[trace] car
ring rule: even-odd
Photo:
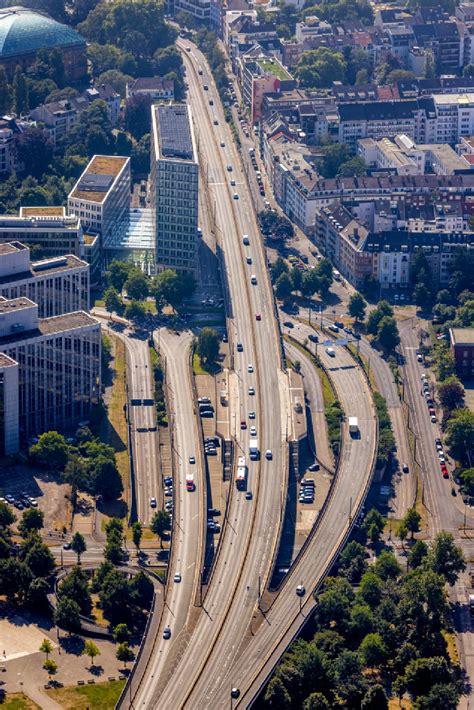
[[[283,324],[286,327],[290,329],[292,329],[294,328],[294,324],[290,321],[284,321]]]
[[[252,285],[256,285],[257,283],[257,278],[255,274],[252,274],[250,280]]]
[[[265,453],[265,456],[267,460],[272,460],[273,456],[272,452],[269,448]]]
[[[246,234],[244,234],[242,238],[242,241],[245,246],[246,246],[250,245],[250,240],[248,235]]]
[[[15,499],[14,500],[14,496],[10,494],[6,494],[5,497],[8,502],[9,503],[13,503]]]
[[[420,354],[417,355],[417,360],[419,363],[423,363],[423,356]]]
[[[226,343],[228,342],[228,338],[227,334],[224,333],[222,337],[222,342]]]
[[[246,263],[250,265],[251,263],[252,265],[252,258],[251,256],[247,256],[246,259]]]
[[[152,508],[156,508],[157,506],[157,502],[155,497],[151,497],[150,500],[150,505]]]
[[[436,448],[438,452],[442,452],[443,448],[442,444],[441,443],[441,442],[437,443],[436,444]]]
[[[21,511],[22,510],[24,510],[24,506],[25,507],[21,501],[19,500],[15,500],[14,503],[15,508],[16,508]]]
[[[63,549],[66,550],[70,550],[71,548],[71,543],[69,542],[67,542],[63,544]]]
[[[310,334],[308,337],[308,338],[311,342],[318,343],[319,341],[318,336],[314,334]]]
[[[163,632],[163,639],[168,640],[170,639],[171,635],[171,631],[170,627],[165,627],[164,631]]]
[[[166,486],[172,485],[173,481],[173,479],[171,476],[167,476],[163,478],[163,481]]]
[[[339,321],[334,321],[334,325],[336,325],[339,329],[343,329],[344,327],[344,326],[343,322]]]
[[[335,357],[336,355],[336,354],[335,350],[331,347],[327,347],[325,350],[328,356],[329,355],[331,357]]]
[[[181,581],[181,574],[178,572],[179,573],[175,573],[173,579],[175,583],[180,583]]]
[[[420,377],[421,379],[421,381],[423,381],[427,379],[427,377],[426,373],[422,372]]]
[[[233,168],[231,164],[228,164],[227,166],[227,170],[228,172],[232,172]]]
[[[191,52],[191,47],[189,46],[187,46],[186,49],[187,52]]]
[[[361,336],[359,332],[358,334],[357,332],[353,334],[355,339],[357,340],[361,340]]]
[[[244,420],[242,420],[240,424],[240,426],[242,430],[246,430],[247,428],[247,422]]]
[[[219,125],[218,122],[217,118],[216,120],[215,118],[213,122],[215,126]]]
[[[172,497],[173,495],[173,490],[171,489],[166,489],[164,492],[164,496],[167,497]]]
[[[446,462],[446,460],[444,456],[444,455],[440,456],[439,457],[440,464],[444,464],[445,466]]]
[[[250,435],[254,437],[257,435],[257,431],[255,426],[253,424],[250,428]]]
[[[208,91],[208,86],[209,85],[205,84],[204,83],[203,88],[205,91]]]
[[[428,411],[429,411],[430,416],[431,415],[435,415],[436,413],[435,409],[433,409],[435,408],[430,406]]]
[[[236,699],[240,696],[240,692],[239,688],[235,687],[234,686],[231,690],[231,698]]]
[[[296,587],[296,592],[297,596],[302,597],[304,596],[306,592],[305,587],[301,584]]]
[[[239,198],[239,195],[236,193],[233,194],[233,199],[236,200],[240,199]]]
[[[441,446],[442,444],[441,440],[438,436],[436,439],[435,437],[435,444]]]
[[[253,496],[252,491],[248,490],[245,495],[246,500],[252,500]]]
[[[212,99],[209,100],[209,105],[212,106],[214,105],[214,103]]]
[[[443,478],[448,479],[449,477],[449,473],[446,469],[445,471],[443,470],[442,472]]]
[[[328,329],[332,331],[332,332],[339,333],[339,327],[334,324],[330,324],[328,327]]]
[[[320,468],[320,467],[319,463],[316,462],[312,464],[308,467],[308,470],[314,472],[314,471],[318,471]]]
[[[446,471],[445,470],[447,471],[447,467],[446,464],[442,464],[444,463],[440,464],[440,467],[442,471]]]
[[[427,398],[426,402],[428,406],[432,407],[434,406],[434,402],[431,398]]]
[[[250,420],[251,419],[254,420],[256,416],[256,415],[255,411],[250,411],[248,415]]]
[[[304,489],[306,487],[309,488],[314,488],[315,484],[314,479],[310,478],[303,478],[301,481],[301,485]]]
[[[239,352],[243,352],[243,344],[241,342],[237,342],[237,351]]]
[[[431,415],[430,419],[431,421],[431,423],[436,423],[437,419],[435,415]]]
[[[353,332],[351,328],[349,327],[344,327],[343,329],[347,334],[352,335]]]
[[[404,463],[402,467],[402,471],[405,473],[409,473],[409,468],[408,464]]]
[[[225,142],[223,141],[220,142],[220,147],[224,148],[225,146]]]
[[[221,513],[221,511],[219,509],[215,508],[208,508],[208,515],[220,515]]]
[[[231,186],[235,186],[236,184],[235,179],[231,179],[230,184]]]
[[[189,463],[191,464],[195,464],[195,457],[193,456],[189,456]]]
[[[247,369],[248,373],[253,373],[254,369],[253,370],[253,366],[252,364],[248,364],[248,365]]]
[[[251,396],[255,395],[255,388],[251,386],[251,387],[248,388],[248,395]]]

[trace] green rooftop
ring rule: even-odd
[[[256,62],[261,69],[266,73],[272,74],[281,80],[291,80],[291,75],[287,72],[283,66],[276,61],[268,58],[263,58],[261,59],[257,59]]]

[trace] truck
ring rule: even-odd
[[[295,398],[294,408],[297,413],[301,413],[303,410],[302,404],[300,398]]]
[[[248,470],[246,465],[246,461],[244,456],[238,457],[237,467],[236,482],[236,486],[238,490],[245,490],[247,485],[247,476]]]
[[[249,455],[251,460],[257,460],[259,459],[259,455],[258,440],[255,438],[251,438],[249,442]]]
[[[349,432],[352,436],[356,436],[359,432],[358,420],[357,417],[351,416],[348,418]]]
[[[190,474],[186,474],[186,490],[190,492],[194,491],[195,489],[194,476],[191,472]]]
[[[474,593],[470,593],[469,596],[469,605],[470,613],[473,614],[474,614]]]

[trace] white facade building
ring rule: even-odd
[[[19,449],[19,415],[18,398],[19,370],[18,363],[4,353],[0,353],[0,458],[17,453]]]

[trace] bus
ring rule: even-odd
[[[245,457],[241,455],[238,459],[236,479],[236,486],[238,490],[246,490],[247,482],[247,467]]]

